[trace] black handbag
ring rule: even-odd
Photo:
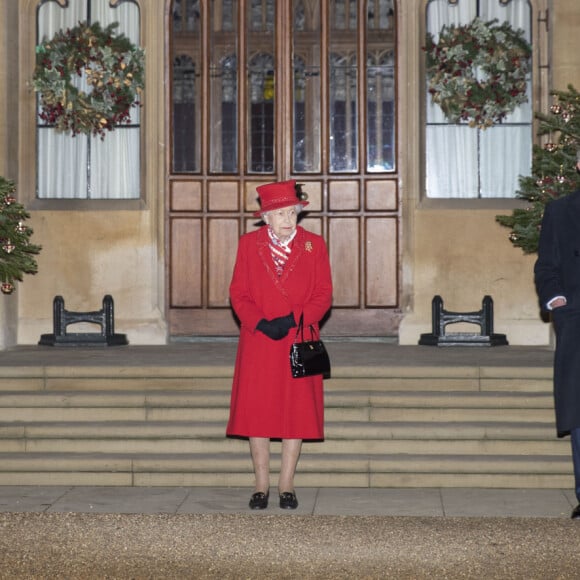
[[[304,341],[303,315],[301,315],[293,344],[290,351],[290,363],[293,378],[299,378],[316,375],[323,375],[323,378],[330,378],[330,372],[331,368],[330,361],[327,351],[324,344],[321,339],[315,340],[315,334],[314,327],[310,324],[311,341]]]

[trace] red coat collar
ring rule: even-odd
[[[283,295],[288,296],[284,286],[290,274],[292,273],[304,252],[305,246],[305,231],[301,226],[297,226],[297,231],[294,239],[290,256],[281,276],[277,275],[270,252],[269,245],[269,238],[267,230],[267,226],[263,226],[258,232],[258,253],[263,264],[275,285]]]

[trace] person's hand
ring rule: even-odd
[[[293,315],[291,312],[289,315],[272,319],[272,320],[261,319],[255,328],[273,340],[280,340],[286,336],[291,328],[296,327],[296,323]]]
[[[552,310],[559,308],[566,305],[567,303],[566,299],[564,298],[557,298],[556,300],[552,301],[551,306]]]

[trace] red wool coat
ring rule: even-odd
[[[323,393],[322,376],[294,379],[290,372],[289,353],[297,330],[292,328],[285,338],[277,341],[269,338],[255,328],[263,317],[268,320],[293,313],[297,322],[303,312],[305,327],[305,339],[309,338],[308,325],[313,324],[318,330],[318,323],[330,308],[332,299],[332,282],[327,250],[323,238],[298,226],[291,253],[281,278],[276,274],[270,252],[267,225],[241,237],[230,288],[231,304],[241,323],[240,335],[233,380],[229,420],[226,433],[230,436],[309,439],[319,440],[324,438]]]

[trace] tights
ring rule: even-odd
[[[270,483],[270,438],[250,437],[250,449],[255,475],[255,490],[266,493],[269,489]],[[282,442],[282,453],[280,473],[278,487],[280,493],[287,492],[294,492],[294,476],[301,449],[302,439],[284,439]]]

